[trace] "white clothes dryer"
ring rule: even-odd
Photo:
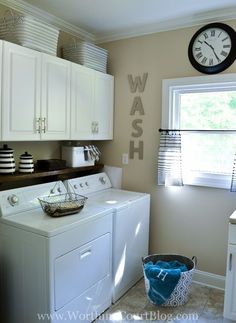
[[[103,207],[90,203],[86,204],[80,213],[57,218],[50,217],[43,212],[37,197],[49,195],[51,189],[55,183],[47,183],[0,192],[0,260],[1,300],[0,304],[1,312],[1,321],[5,323],[35,323],[40,321],[55,322],[91,322],[111,304],[112,282],[111,272],[112,238],[112,212]],[[63,183],[60,184],[61,191],[53,194],[66,193]]]
[[[113,286],[112,299],[114,303],[117,300],[135,284],[143,275],[141,258],[148,255],[149,231],[150,205],[150,194],[135,192],[112,188],[110,180],[106,173],[100,173],[98,174],[72,179],[65,182],[65,186],[72,191],[88,197],[88,204],[95,205],[112,211],[113,215],[113,227],[112,262],[112,274]]]

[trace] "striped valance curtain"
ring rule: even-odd
[[[157,183],[158,185],[173,186],[183,186],[182,171],[181,145],[181,135],[179,131],[172,131],[170,130],[165,132],[161,132],[160,139],[159,151],[158,156],[158,174]]]
[[[232,192],[236,192],[236,155],[235,153],[234,160],[232,174],[231,180],[231,184],[230,191]]]

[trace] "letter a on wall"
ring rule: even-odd
[[[140,96],[136,96],[135,98],[134,96],[134,99],[130,113],[130,115],[134,115],[136,111],[139,112],[140,115],[144,115],[145,114],[144,112],[143,105],[141,99],[141,97]]]

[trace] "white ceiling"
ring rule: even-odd
[[[129,37],[130,35],[143,34],[157,30],[170,29],[172,25],[178,27],[183,27],[192,23],[194,25],[204,22],[219,20],[225,20],[229,15],[229,18],[234,18],[233,13],[236,19],[236,0],[39,0],[24,0],[24,1],[64,20],[69,23],[78,27],[94,35],[96,39],[106,39],[119,38]],[[22,0],[17,1],[22,3]]]

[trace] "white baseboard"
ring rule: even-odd
[[[223,290],[225,289],[225,276],[223,276],[211,273],[198,270],[195,270],[193,277],[193,282],[210,287],[211,287]]]

